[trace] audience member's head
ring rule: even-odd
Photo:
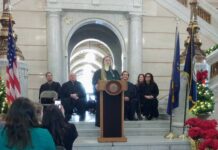
[[[148,83],[153,83],[154,82],[153,75],[150,73],[146,73],[145,76],[145,82]]]
[[[39,103],[35,102],[37,103],[33,103],[35,108],[36,116],[39,124],[41,124],[43,115],[43,105]]]
[[[66,124],[65,119],[61,110],[55,105],[49,105],[46,109],[46,110],[43,115],[42,124],[43,127],[48,129],[50,132],[56,145],[61,145],[63,143],[64,129],[67,125],[67,122]]]
[[[8,111],[5,121],[5,129],[7,137],[7,145],[9,148],[24,149],[28,146],[32,146],[31,136],[30,133],[29,129],[33,127],[37,127],[38,125],[37,116],[36,118],[35,110],[33,104],[28,98],[20,97],[15,100]]]
[[[121,79],[127,81],[128,81],[129,77],[129,73],[127,71],[123,71],[121,74]]]
[[[53,77],[51,72],[48,72],[45,74],[47,82],[52,82],[53,81]]]
[[[143,84],[144,84],[145,80],[145,78],[144,74],[139,74],[138,76],[137,83],[138,85]]]

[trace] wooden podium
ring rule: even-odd
[[[124,91],[127,90],[127,82],[119,80],[113,81],[109,81],[99,80],[98,85],[98,89],[100,92],[100,137],[98,138],[98,142],[126,142],[127,138],[123,136],[124,130]]]

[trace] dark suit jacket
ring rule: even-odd
[[[39,92],[39,97],[40,99],[40,94],[44,91],[56,91],[58,94],[58,98],[60,98],[60,93],[61,87],[59,82],[55,82],[53,81],[50,85],[48,82],[41,85]]]

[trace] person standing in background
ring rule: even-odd
[[[93,76],[92,81],[94,92],[96,100],[96,116],[95,125],[99,127],[100,125],[100,94],[97,89],[98,89],[98,81],[101,80],[120,80],[120,76],[117,70],[113,70],[112,67],[112,58],[109,56],[105,56],[103,59],[102,64],[102,68],[96,71]]]

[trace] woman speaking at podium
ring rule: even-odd
[[[120,80],[120,76],[117,70],[113,70],[112,67],[112,58],[109,56],[105,56],[103,59],[102,64],[102,68],[97,70],[94,74],[93,77],[92,82],[94,90],[94,92],[96,99],[96,105],[97,103],[96,110],[96,116],[95,125],[99,127],[100,127],[100,95],[98,91],[97,90],[98,84],[98,80]]]

